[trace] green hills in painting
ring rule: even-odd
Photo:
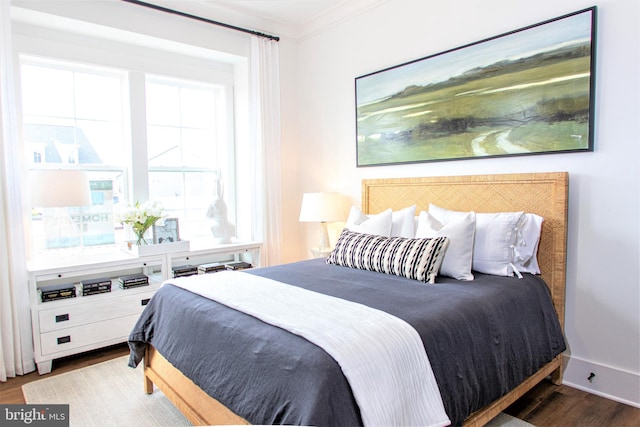
[[[497,62],[489,66],[472,69],[443,81],[423,86],[409,86],[394,95],[357,107],[358,166],[369,165],[546,152],[553,152],[588,148],[589,134],[591,49],[588,43],[558,49],[515,60]]]

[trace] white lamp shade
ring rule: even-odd
[[[326,222],[343,221],[345,218],[342,200],[342,196],[338,193],[326,192],[320,192],[316,193],[304,193],[301,206],[299,221],[304,222]]]
[[[91,201],[88,174],[86,171],[65,170],[35,170],[30,172],[30,180],[31,202],[31,207],[64,207],[87,206],[91,205]]]

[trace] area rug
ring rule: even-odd
[[[128,355],[112,360],[29,383],[22,386],[26,404],[69,404],[71,427],[124,427],[128,426],[137,427],[190,426],[189,422],[168,400],[157,388],[152,395],[144,394],[142,365],[134,369],[127,367]],[[486,427],[532,427],[530,424],[503,413],[490,422]]]
[[[536,427],[529,423],[504,413],[500,413],[500,414],[484,426],[486,427]]]
[[[157,388],[152,395],[145,394],[143,387],[143,368],[141,364],[136,370],[127,366],[128,355],[112,360],[25,384],[22,388],[26,403],[31,404],[69,404],[69,412],[70,426],[83,427],[97,426],[104,427],[129,427],[190,426],[189,422]]]

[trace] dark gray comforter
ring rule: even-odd
[[[251,273],[378,308],[405,320],[415,328],[421,336],[439,386],[446,410],[453,425],[460,425],[468,415],[505,394],[565,349],[565,342],[553,308],[547,287],[539,277],[527,275],[522,279],[475,274],[476,280],[470,283],[440,277],[436,284],[429,285],[395,276],[326,264],[323,259],[319,259],[247,271]],[[145,344],[150,343],[173,364],[205,391],[242,417],[255,424],[298,424],[322,426],[361,425],[359,411],[348,384],[337,363],[323,350],[304,339],[210,300],[171,285],[165,285],[159,289],[145,309],[129,337],[130,365],[135,368],[142,358]]]

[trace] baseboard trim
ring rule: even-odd
[[[562,384],[622,403],[635,407],[640,408],[640,375],[608,366],[595,363],[573,356],[563,355],[564,374]],[[591,373],[596,374],[589,380]]]

